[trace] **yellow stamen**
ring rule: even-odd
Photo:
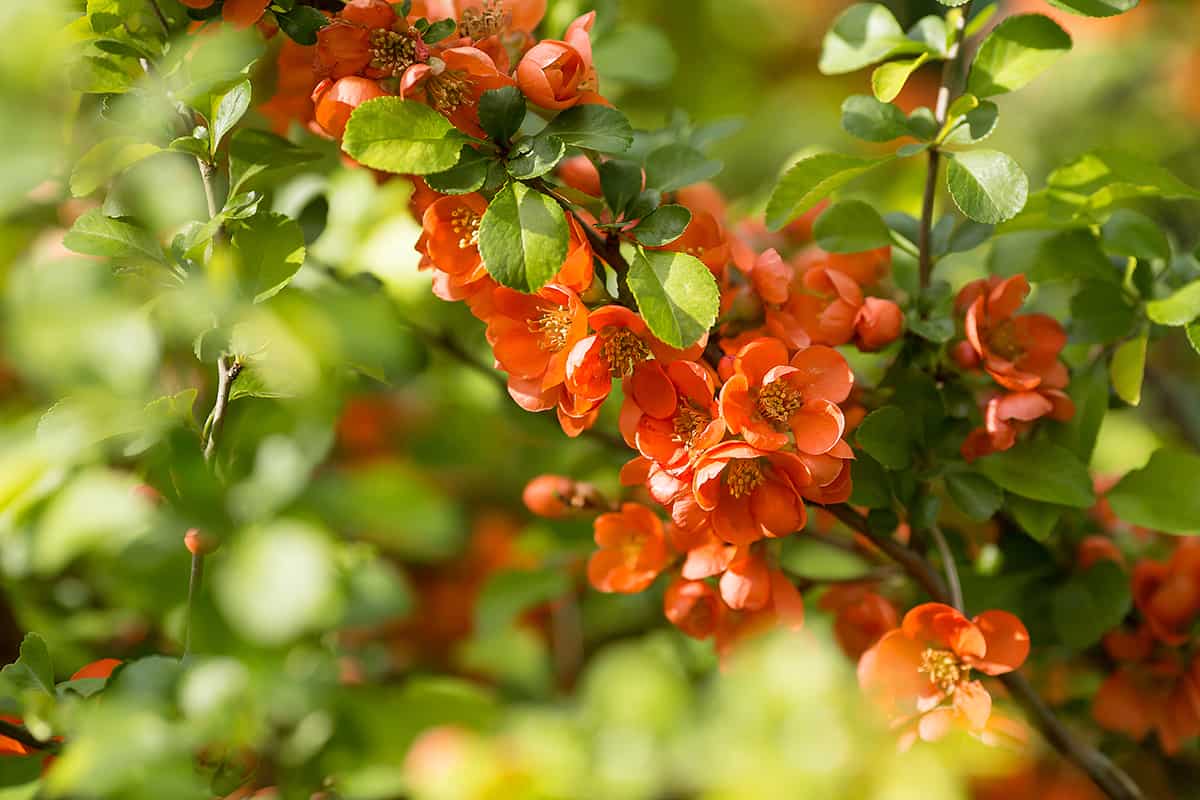
[[[947,694],[952,694],[959,683],[968,678],[970,667],[962,663],[960,659],[951,651],[928,648],[922,652],[922,663],[918,671],[929,675],[931,683]]]
[[[674,421],[675,439],[687,446],[692,445],[697,437],[705,430],[712,420],[709,414],[689,404],[683,404],[678,409]]]
[[[460,236],[458,244],[461,249],[468,249],[477,246],[481,217],[470,209],[465,207],[457,207],[451,213],[451,227],[454,233]]]
[[[630,376],[637,365],[650,359],[652,355],[647,345],[632,331],[627,328],[620,327],[601,333],[603,341],[600,351],[600,357],[608,365],[611,376],[623,378]]]
[[[1015,361],[1025,353],[1019,342],[1015,324],[1011,319],[1006,319],[988,329],[986,335],[988,348],[994,353],[1009,361]]]
[[[468,8],[463,10],[460,25],[460,34],[476,41],[498,34],[504,31],[511,25],[512,15],[503,9],[503,3],[498,0],[488,0],[480,8]]]
[[[541,335],[539,346],[543,351],[558,352],[564,348],[568,340],[570,330],[572,326],[572,316],[568,306],[554,305],[545,310],[539,318],[529,321],[528,326],[530,331]]]
[[[444,114],[448,114],[465,105],[470,100],[471,84],[464,72],[445,69],[445,64],[438,59],[431,59],[430,64],[435,68],[425,82],[425,92],[431,105]]]
[[[369,48],[372,67],[385,71],[394,76],[399,76],[410,66],[417,62],[417,47],[414,38],[409,34],[383,29],[375,29],[370,33]]]
[[[726,470],[726,481],[731,495],[736,498],[740,498],[749,494],[765,482],[766,478],[758,459],[736,459],[729,464]]]
[[[766,385],[759,391],[757,404],[759,412],[766,419],[781,425],[787,424],[792,415],[802,407],[803,399],[799,391],[783,380],[777,380]]]

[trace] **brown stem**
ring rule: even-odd
[[[1076,737],[1053,713],[1023,676],[1014,671],[999,678],[1026,711],[1045,738],[1064,756],[1085,772],[1096,785],[1112,800],[1145,800],[1142,792],[1129,776],[1102,753]],[[865,517],[845,503],[825,507],[831,513],[850,528],[864,535],[900,564],[910,576],[920,584],[934,601],[949,604],[953,602],[953,598],[941,577],[923,557],[889,536],[883,536],[871,531]]]
[[[23,726],[0,719],[0,735],[14,740],[29,748],[56,754],[61,751],[61,743],[51,740],[44,741],[36,737]]]
[[[232,356],[224,355],[218,359],[218,382],[217,393],[207,427],[208,434],[203,449],[206,461],[211,461],[215,454],[224,425],[226,414],[231,398],[231,389],[242,368],[242,364]]]
[[[192,552],[191,567],[189,578],[184,638],[184,645],[182,657],[185,661],[191,651],[192,634],[195,600],[198,596],[202,583],[203,574],[204,554],[200,552]]]
[[[925,290],[930,285],[933,267],[932,246],[932,226],[937,184],[940,170],[941,152],[936,144],[929,148],[927,171],[922,206],[922,213],[918,238],[920,287]],[[934,114],[939,128],[945,123],[951,99],[952,85],[957,82],[963,35],[972,4],[968,1],[960,10],[950,37],[951,42],[943,68]]]
[[[933,524],[926,530],[933,541],[943,563],[943,570],[948,588],[949,597],[953,606],[961,611],[965,611],[965,605],[959,576],[952,552],[944,535],[939,526]]]

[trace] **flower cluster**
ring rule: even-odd
[[[984,425],[971,432],[962,445],[962,453],[968,462],[985,455],[1010,449],[1016,442],[1018,435],[1036,420],[1045,417],[1061,421],[1069,420],[1075,413],[1074,404],[1065,391],[1069,378],[1067,368],[1058,357],[1068,338],[1061,324],[1046,314],[1016,314],[1030,288],[1025,276],[1019,274],[1006,279],[995,277],[975,281],[962,288],[955,301],[956,309],[963,318],[965,337],[952,351],[953,359],[964,369],[985,371],[1003,391],[989,392],[984,404]]]

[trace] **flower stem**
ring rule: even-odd
[[[965,607],[961,584],[952,552],[944,535],[939,526],[935,524],[928,527],[928,533],[934,542],[943,563],[943,571],[945,575],[949,597],[953,606],[961,611],[965,611]]]

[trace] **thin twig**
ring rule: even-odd
[[[165,35],[169,37],[170,35],[170,29],[168,21],[156,0],[149,0],[152,9],[162,28]]]
[[[1013,672],[999,677],[1028,714],[1043,735],[1058,751],[1086,773],[1095,784],[1112,800],[1144,800],[1144,795],[1128,775],[1099,751],[1076,737],[1041,699],[1023,676]],[[831,513],[849,527],[867,537],[901,565],[910,576],[920,584],[934,601],[949,604],[954,600],[943,580],[927,561],[914,551],[889,536],[880,535],[870,530],[865,517],[846,504],[825,507]]]
[[[922,206],[922,213],[918,237],[919,259],[919,282],[922,289],[929,288],[933,268],[932,245],[932,231],[934,204],[940,168],[941,152],[935,143],[928,151],[928,161]],[[935,118],[939,128],[945,123],[951,99],[952,84],[956,84],[964,30],[972,7],[969,0],[960,10],[950,37],[951,42],[943,68],[935,109]]]
[[[42,740],[37,738],[24,726],[0,719],[0,735],[16,741],[25,746],[32,749],[56,754],[61,751],[61,743],[53,740]]]
[[[191,645],[195,602],[201,588],[203,576],[204,552],[197,551],[192,553],[190,574],[189,579],[184,638],[184,645],[182,659],[186,661],[191,651]]]
[[[934,542],[943,563],[943,570],[948,588],[951,605],[963,612],[965,608],[961,584],[953,554],[944,535],[939,526],[935,524],[928,527],[927,531]]]
[[[216,398],[206,426],[208,433],[203,450],[206,461],[211,461],[215,454],[223,428],[227,411],[231,398],[231,389],[242,368],[241,362],[229,355],[222,355],[218,360],[218,384]]]

